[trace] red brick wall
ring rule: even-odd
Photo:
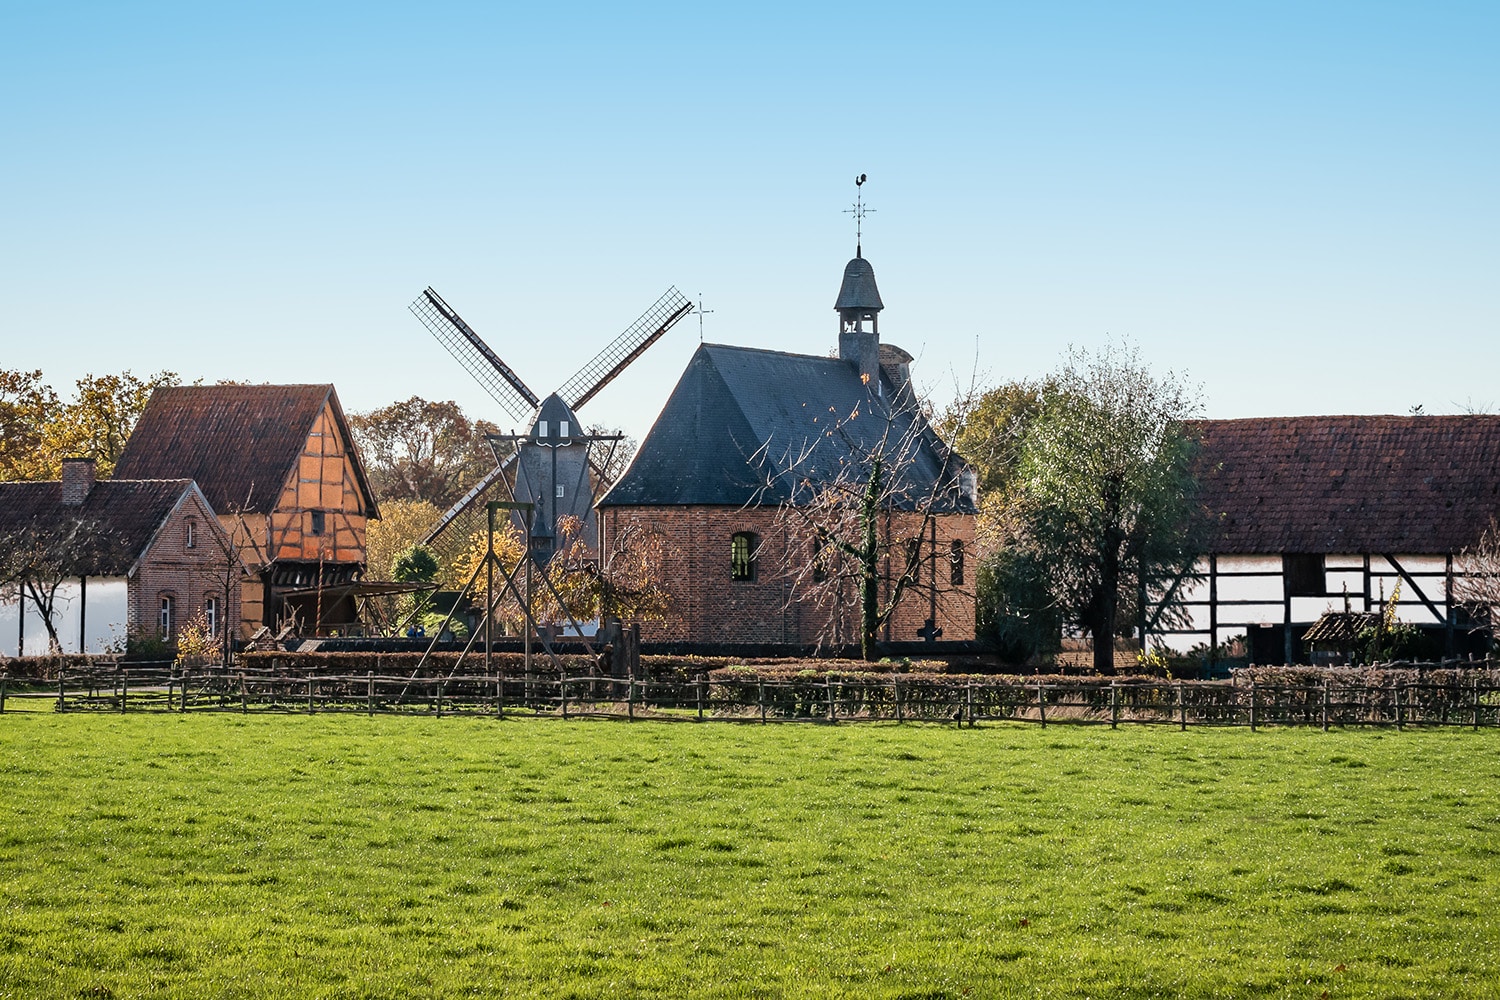
[[[813,554],[807,537],[797,537],[772,508],[691,507],[613,507],[601,509],[601,551],[608,552],[612,539],[631,526],[659,534],[665,540],[666,562],[657,575],[670,594],[667,621],[642,623],[642,638],[649,640],[804,643],[833,638],[857,642],[859,625],[858,598],[851,585],[835,610],[808,597],[809,585],[795,586],[791,577]],[[937,573],[938,593],[908,591],[881,637],[896,641],[918,641],[917,629],[934,616],[945,640],[974,639],[974,518],[967,514],[935,518],[936,550],[930,527],[921,546],[924,585]],[[731,537],[738,532],[753,532],[759,539],[754,580],[733,580],[731,574]],[[905,538],[922,523],[917,515],[891,514],[882,519],[881,540],[900,559]],[[961,539],[966,550],[965,581],[959,588],[950,584],[949,551],[952,540]],[[882,559],[882,601],[890,586],[888,560]],[[832,614],[843,619],[841,631],[831,621]]]
[[[227,620],[231,636],[238,632],[240,613],[240,589],[238,576],[228,590],[229,605],[225,606],[225,558],[237,558],[237,554],[216,517],[196,492],[190,492],[183,503],[174,511],[148,551],[136,575],[129,584],[129,628],[154,627],[159,622],[161,596],[170,596],[174,599],[173,633],[203,611],[205,598],[214,597],[220,605],[221,624]],[[195,546],[187,548],[187,526],[190,519],[194,524]]]

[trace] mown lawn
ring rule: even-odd
[[[1022,997],[1495,997],[1500,989],[1500,734],[1136,729],[743,726],[378,717],[94,716],[8,713],[0,717],[0,990],[1,997]]]

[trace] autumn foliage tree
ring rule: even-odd
[[[63,457],[86,457],[94,460],[98,477],[106,478],[112,471],[129,436],[156,387],[178,384],[178,375],[166,370],[141,379],[129,371],[101,376],[88,375],[76,381],[72,399],[64,400],[42,380],[42,373],[0,370],[0,480],[54,479],[59,476]]]
[[[390,500],[426,501],[441,509],[450,505],[496,465],[485,435],[498,433],[498,427],[484,420],[470,420],[455,401],[433,402],[414,396],[368,412],[351,415],[350,427],[359,445],[372,486],[382,504]]]

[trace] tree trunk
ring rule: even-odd
[[[1101,569],[1101,584],[1098,605],[1098,614],[1092,628],[1093,646],[1093,663],[1095,671],[1103,676],[1115,674],[1114,659],[1114,647],[1115,626],[1118,608],[1119,561],[1116,549],[1106,552]]]
[[[873,462],[871,477],[862,499],[861,516],[863,532],[861,552],[861,658],[868,662],[876,659],[876,637],[880,625],[877,588],[878,578],[878,554],[877,524],[882,474],[882,460],[877,456]]]

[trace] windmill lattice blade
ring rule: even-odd
[[[575,411],[601,390],[677,322],[691,310],[692,304],[675,287],[671,287],[648,310],[583,368],[567,380],[557,392]]]
[[[444,512],[425,537],[422,544],[430,544],[442,534],[452,523],[477,503],[501,478],[514,460],[516,453],[512,452],[506,459],[480,479],[467,493]]]
[[[528,417],[539,404],[538,398],[521,380],[432,288],[428,288],[408,307],[434,336],[489,393],[513,419],[519,421]]]

